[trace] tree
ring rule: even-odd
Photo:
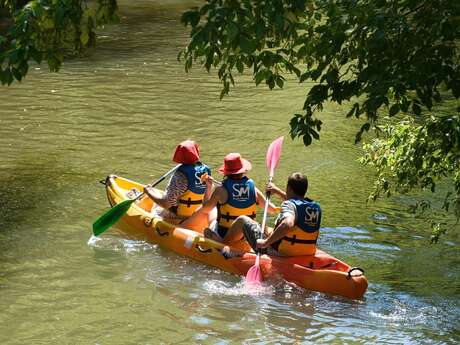
[[[84,49],[95,44],[95,28],[100,25],[117,20],[116,13],[117,5],[115,0],[98,0],[94,7],[88,6],[87,1],[77,0],[0,0],[0,79],[2,84],[11,84],[14,80],[21,81],[28,71],[29,61],[35,61],[39,63],[46,61],[51,71],[57,71],[64,60],[64,56],[79,53]]]
[[[301,82],[312,81],[316,84],[307,91],[302,113],[294,115],[290,123],[292,138],[301,137],[307,146],[318,139],[322,124],[320,113],[326,100],[347,105],[347,116],[366,120],[356,136],[356,142],[361,141],[363,133],[373,128],[378,136],[371,143],[364,146],[365,152],[362,162],[377,168],[377,178],[371,199],[397,192],[407,193],[419,187],[433,191],[440,179],[449,179],[449,187],[442,207],[447,212],[453,212],[458,221],[460,214],[460,110],[458,103],[460,92],[459,41],[460,37],[460,2],[447,0],[420,1],[414,0],[207,0],[202,6],[183,13],[181,21],[191,27],[190,42],[179,56],[188,72],[196,61],[208,70],[216,67],[222,86],[221,98],[229,93],[230,87],[235,84],[234,74],[250,70],[256,85],[264,83],[271,89],[284,86],[286,72],[293,75]],[[433,224],[435,241],[445,229],[440,222]],[[428,202],[424,201],[421,205],[425,210]]]

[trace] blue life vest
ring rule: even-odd
[[[200,162],[193,164],[183,164],[178,170],[186,176],[188,185],[186,191],[181,196],[178,201],[178,205],[169,208],[179,216],[184,217],[190,217],[198,207],[201,206],[206,188],[206,183],[201,181],[201,176],[206,173],[211,176],[211,171],[208,166]]]
[[[228,195],[227,202],[223,204],[218,204],[218,216],[217,220],[219,227],[221,236],[224,237],[231,225],[238,216],[245,215],[253,219],[256,219],[256,194],[254,181],[245,176],[239,180],[234,180],[230,178],[226,178],[221,185],[226,189]]]
[[[295,205],[296,213],[295,225],[282,239],[272,244],[272,247],[278,251],[281,255],[286,256],[314,255],[316,251],[316,245],[320,227],[321,219],[321,209],[319,204],[309,199],[289,199],[288,201]]]
[[[234,180],[230,178],[226,178],[222,183],[223,187],[227,190],[228,195],[227,204],[236,208],[243,209],[251,206],[256,203],[256,197],[254,181],[245,176],[240,180]]]
[[[296,199],[289,199],[289,201],[295,205],[296,209],[296,225],[301,229],[307,232],[311,233],[319,230],[321,222],[321,209],[319,204],[311,200],[303,199],[304,200]]]
[[[196,164],[184,164],[180,166],[178,170],[186,176],[188,183],[188,190],[189,190],[196,194],[204,194],[206,188],[206,184],[200,179],[203,174],[206,173],[211,176],[211,172],[210,168],[206,165],[200,162]]]

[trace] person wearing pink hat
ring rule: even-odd
[[[264,209],[266,201],[265,197],[261,191],[255,187],[253,180],[248,178],[245,173],[252,169],[251,163],[247,160],[241,157],[240,153],[230,153],[224,159],[224,163],[217,171],[225,176],[221,186],[216,187],[209,199],[204,202],[202,206],[188,221],[194,218],[204,217],[209,220],[209,214],[213,209],[217,207],[217,219],[209,227],[204,230],[204,236],[223,243],[230,244],[234,242],[238,242],[242,240],[242,236],[235,238],[234,233],[241,233],[242,221],[248,217],[251,219],[256,219],[256,204]],[[276,213],[276,207],[270,203],[268,209],[270,213]],[[212,179],[208,176],[207,183],[211,183]]]
[[[209,198],[211,191],[208,184],[201,181],[201,176],[204,174],[210,175],[211,171],[208,166],[200,162],[199,147],[197,143],[191,140],[187,140],[180,143],[176,148],[173,157],[173,161],[182,165],[174,172],[164,192],[148,185],[145,188],[145,193],[156,203],[152,211],[164,219],[176,223],[181,222],[194,213],[194,211],[200,207],[204,199]]]

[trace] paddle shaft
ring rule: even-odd
[[[222,182],[218,181],[215,179],[211,177],[212,180],[214,184],[219,185],[217,186],[222,186]]]
[[[265,232],[266,219],[267,219],[268,208],[270,201],[270,194],[268,191],[266,194],[266,199],[263,216],[262,223],[262,231]],[[272,182],[273,176],[269,176],[269,179],[268,184],[271,184]]]
[[[279,137],[272,142],[269,147],[267,152],[266,159],[266,163],[269,174],[268,184],[270,185],[272,182],[275,170],[280,158],[281,151],[281,147],[284,137]],[[262,231],[266,232],[265,231],[266,220],[267,218],[268,206],[270,202],[270,194],[268,191],[266,194],[266,200],[263,217],[262,224]]]
[[[152,183],[151,187],[155,187],[156,186],[160,183],[167,177],[178,169],[182,164],[178,164],[178,165],[171,169],[161,177],[159,179]],[[133,202],[139,199],[145,195],[147,193],[143,192],[139,195],[134,199],[133,198]]]
[[[280,156],[281,145],[284,137],[279,137],[271,143],[268,149],[266,157],[266,161],[267,167],[269,171],[269,178],[268,183],[271,184],[276,166],[279,160]],[[253,284],[254,280],[258,285],[262,280],[262,275],[259,264],[260,251],[256,249],[256,254],[257,252],[255,263],[248,271],[246,275],[246,283],[250,283]],[[270,194],[271,193],[267,192],[262,223],[262,231],[265,232],[265,228],[268,210],[268,208],[270,201]]]

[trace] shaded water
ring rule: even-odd
[[[192,137],[200,142],[203,160],[216,169],[226,153],[236,151],[252,160],[254,168],[250,176],[262,187],[267,177],[264,160],[267,145],[279,135],[287,135],[290,116],[301,108],[305,90],[291,81],[282,92],[254,87],[249,77],[239,77],[237,87],[223,102],[219,101],[220,87],[215,77],[196,69],[187,76],[175,57],[188,38],[178,21],[181,12],[193,4],[186,1],[137,1],[133,3],[122,1],[120,5],[121,23],[102,29],[97,49],[86,56],[68,61],[59,74],[50,74],[43,65],[33,69],[23,83],[0,90],[0,344],[59,344],[258,343],[455,343],[459,341],[459,258],[458,235],[454,233],[442,239],[439,245],[430,247],[428,226],[405,211],[412,199],[402,198],[366,205],[365,199],[371,188],[372,173],[355,162],[361,150],[352,144],[355,131],[362,124],[344,120],[344,109],[330,105],[321,116],[325,122],[320,141],[307,149],[299,142],[285,141],[275,181],[282,185],[290,171],[303,171],[309,176],[311,197],[321,203],[324,213],[320,247],[353,266],[363,267],[371,284],[363,301],[352,301],[303,290],[282,282],[270,282],[259,295],[250,295],[244,291],[241,278],[208,267],[146,243],[125,240],[109,233],[98,240],[91,237],[91,223],[108,208],[104,190],[98,181],[111,172],[145,183],[159,177],[172,166],[171,155],[176,142]]]

